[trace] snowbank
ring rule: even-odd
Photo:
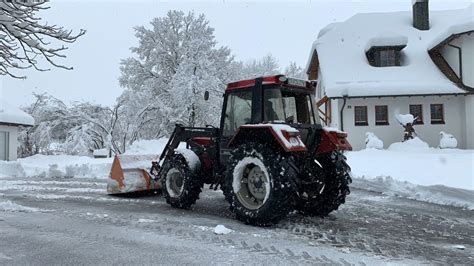
[[[398,181],[390,177],[385,177],[381,176],[379,177],[369,179],[365,178],[355,178],[350,186],[352,187],[372,191],[379,192],[385,195],[405,198],[442,205],[446,205],[470,209],[470,210],[474,210],[474,191],[438,185],[432,186],[425,186],[417,185],[407,182]]]
[[[457,206],[467,206],[474,209],[474,150],[449,149],[445,150],[425,147],[416,149],[411,148],[406,149],[408,145],[404,142],[391,147],[387,150],[368,149],[359,151],[348,152],[346,155],[356,184],[361,182],[366,186],[370,183],[386,193],[432,202]]]
[[[430,149],[428,144],[417,137],[415,137],[415,138],[407,140],[408,141],[392,143],[389,147],[388,150],[397,151],[409,151],[424,150],[428,150]]]
[[[366,145],[366,149],[372,149],[370,148],[377,149],[383,149],[384,143],[383,145],[383,141],[378,138],[374,133],[370,132],[366,132],[366,141],[365,139]]]
[[[84,156],[60,155],[35,155],[30,157],[19,159],[17,161],[11,162],[0,161],[0,177],[71,177],[98,178],[106,178],[108,177],[112,161],[112,158],[96,159]]]
[[[124,154],[127,155],[136,155],[157,154],[161,154],[168,141],[168,138],[161,138],[157,140],[140,140],[133,143],[127,150]]]
[[[457,139],[451,134],[446,133],[442,131],[440,133],[441,140],[440,138],[439,148],[445,149],[446,148],[456,148],[458,144]]]

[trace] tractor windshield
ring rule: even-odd
[[[295,90],[287,89],[283,87],[275,87],[277,88],[265,89],[264,92],[264,120],[267,122],[277,122],[293,124],[315,124],[311,98],[311,94]]]

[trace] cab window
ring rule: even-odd
[[[236,131],[241,125],[250,123],[251,119],[252,101],[252,92],[249,90],[245,91],[241,91],[233,92],[228,95],[227,104],[225,114],[223,134],[225,136],[230,136],[234,135]]]

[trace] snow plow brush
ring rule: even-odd
[[[155,181],[151,173],[152,165],[155,166],[156,164],[157,155],[116,155],[114,159],[107,184],[107,193],[112,195],[127,194],[138,192],[150,192],[159,190],[160,188],[159,182]]]

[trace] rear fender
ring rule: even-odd
[[[229,143],[229,147],[235,147],[241,144],[249,142],[266,143],[277,147],[286,152],[305,152],[308,150],[300,137],[300,132],[290,126],[278,124],[260,124],[256,125],[242,125]]]
[[[321,141],[319,146],[316,152],[316,154],[321,154],[330,152],[335,151],[351,151],[352,147],[350,143],[348,142],[347,137],[347,133],[345,132],[340,131],[323,129],[322,133],[321,134]]]

